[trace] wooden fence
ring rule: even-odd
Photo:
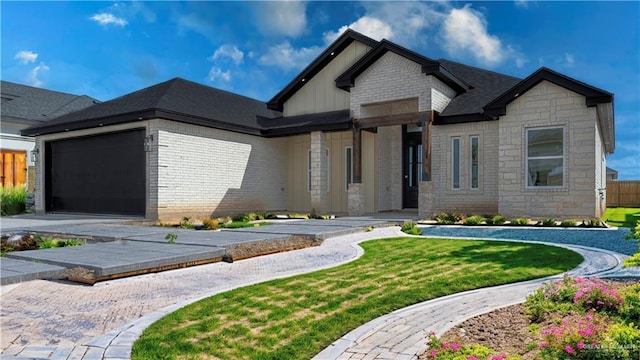
[[[608,181],[606,190],[607,204],[608,207],[640,207],[640,180],[632,180],[630,181]]]

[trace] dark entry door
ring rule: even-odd
[[[405,132],[403,144],[403,208],[418,208],[418,183],[421,179],[422,173],[422,154],[421,133],[417,132],[411,132],[406,134]]]
[[[145,130],[129,131],[46,142],[45,202],[47,211],[55,211],[108,214],[145,215],[145,170],[146,164],[144,148]]]

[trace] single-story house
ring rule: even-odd
[[[355,215],[416,208],[424,218],[442,212],[501,214],[507,216],[573,218],[600,217],[606,205],[606,156],[614,151],[613,94],[543,67],[522,79],[442,59],[436,61],[386,40],[377,41],[348,29],[266,104],[262,102],[181,79],[173,79],[61,117],[23,131],[23,135],[35,136],[40,155],[37,168],[36,210],[130,214],[153,219],[212,216],[259,210],[312,211]]]
[[[93,105],[98,101],[85,95],[80,96],[38,88],[0,80],[0,97],[1,101],[0,108],[0,185],[5,186],[15,186],[29,184],[28,188],[33,190],[35,185],[34,178],[28,176],[28,169],[33,168],[34,164],[29,153],[34,149],[35,141],[33,137],[22,136],[20,131],[31,126],[37,125],[64,114],[76,111]]]

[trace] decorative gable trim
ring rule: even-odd
[[[434,76],[452,88],[459,94],[465,92],[470,86],[455,76],[448,70],[438,62],[407,49],[385,39],[375,47],[342,74],[336,80],[336,86],[346,91],[350,91],[350,88],[354,86],[357,77],[389,51],[412,61],[420,65],[424,74]]]
[[[375,47],[379,42],[350,29],[348,29],[326,49],[310,64],[283,89],[270,100],[267,103],[267,108],[272,110],[283,111],[285,102],[303,86],[307,82],[317,74],[340,53],[356,40],[370,47]]]
[[[613,102],[613,94],[589,85],[559,73],[545,67],[542,67],[531,75],[520,82],[484,107],[484,112],[487,116],[494,117],[506,114],[506,106],[516,98],[528,91],[544,80],[548,81],[562,87],[582,95],[586,98],[586,106],[591,107],[600,104]]]

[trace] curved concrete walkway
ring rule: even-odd
[[[203,298],[237,287],[335,266],[350,261],[362,255],[362,250],[356,243],[371,239],[403,235],[396,226],[368,232],[327,239],[322,246],[245,260],[230,264],[213,264],[103,283],[90,287],[43,281],[35,281],[2,288],[2,359],[128,359],[134,342],[146,327],[164,315]],[[367,358],[392,359],[413,358],[425,348],[426,331],[434,331],[439,334],[467,318],[521,301],[544,280],[536,280],[529,282],[471,291],[418,304],[379,318],[349,333],[319,354],[316,359],[362,359],[366,353]],[[603,250],[566,246],[583,254],[586,260],[573,274],[588,275],[601,275],[618,269],[624,256]]]

